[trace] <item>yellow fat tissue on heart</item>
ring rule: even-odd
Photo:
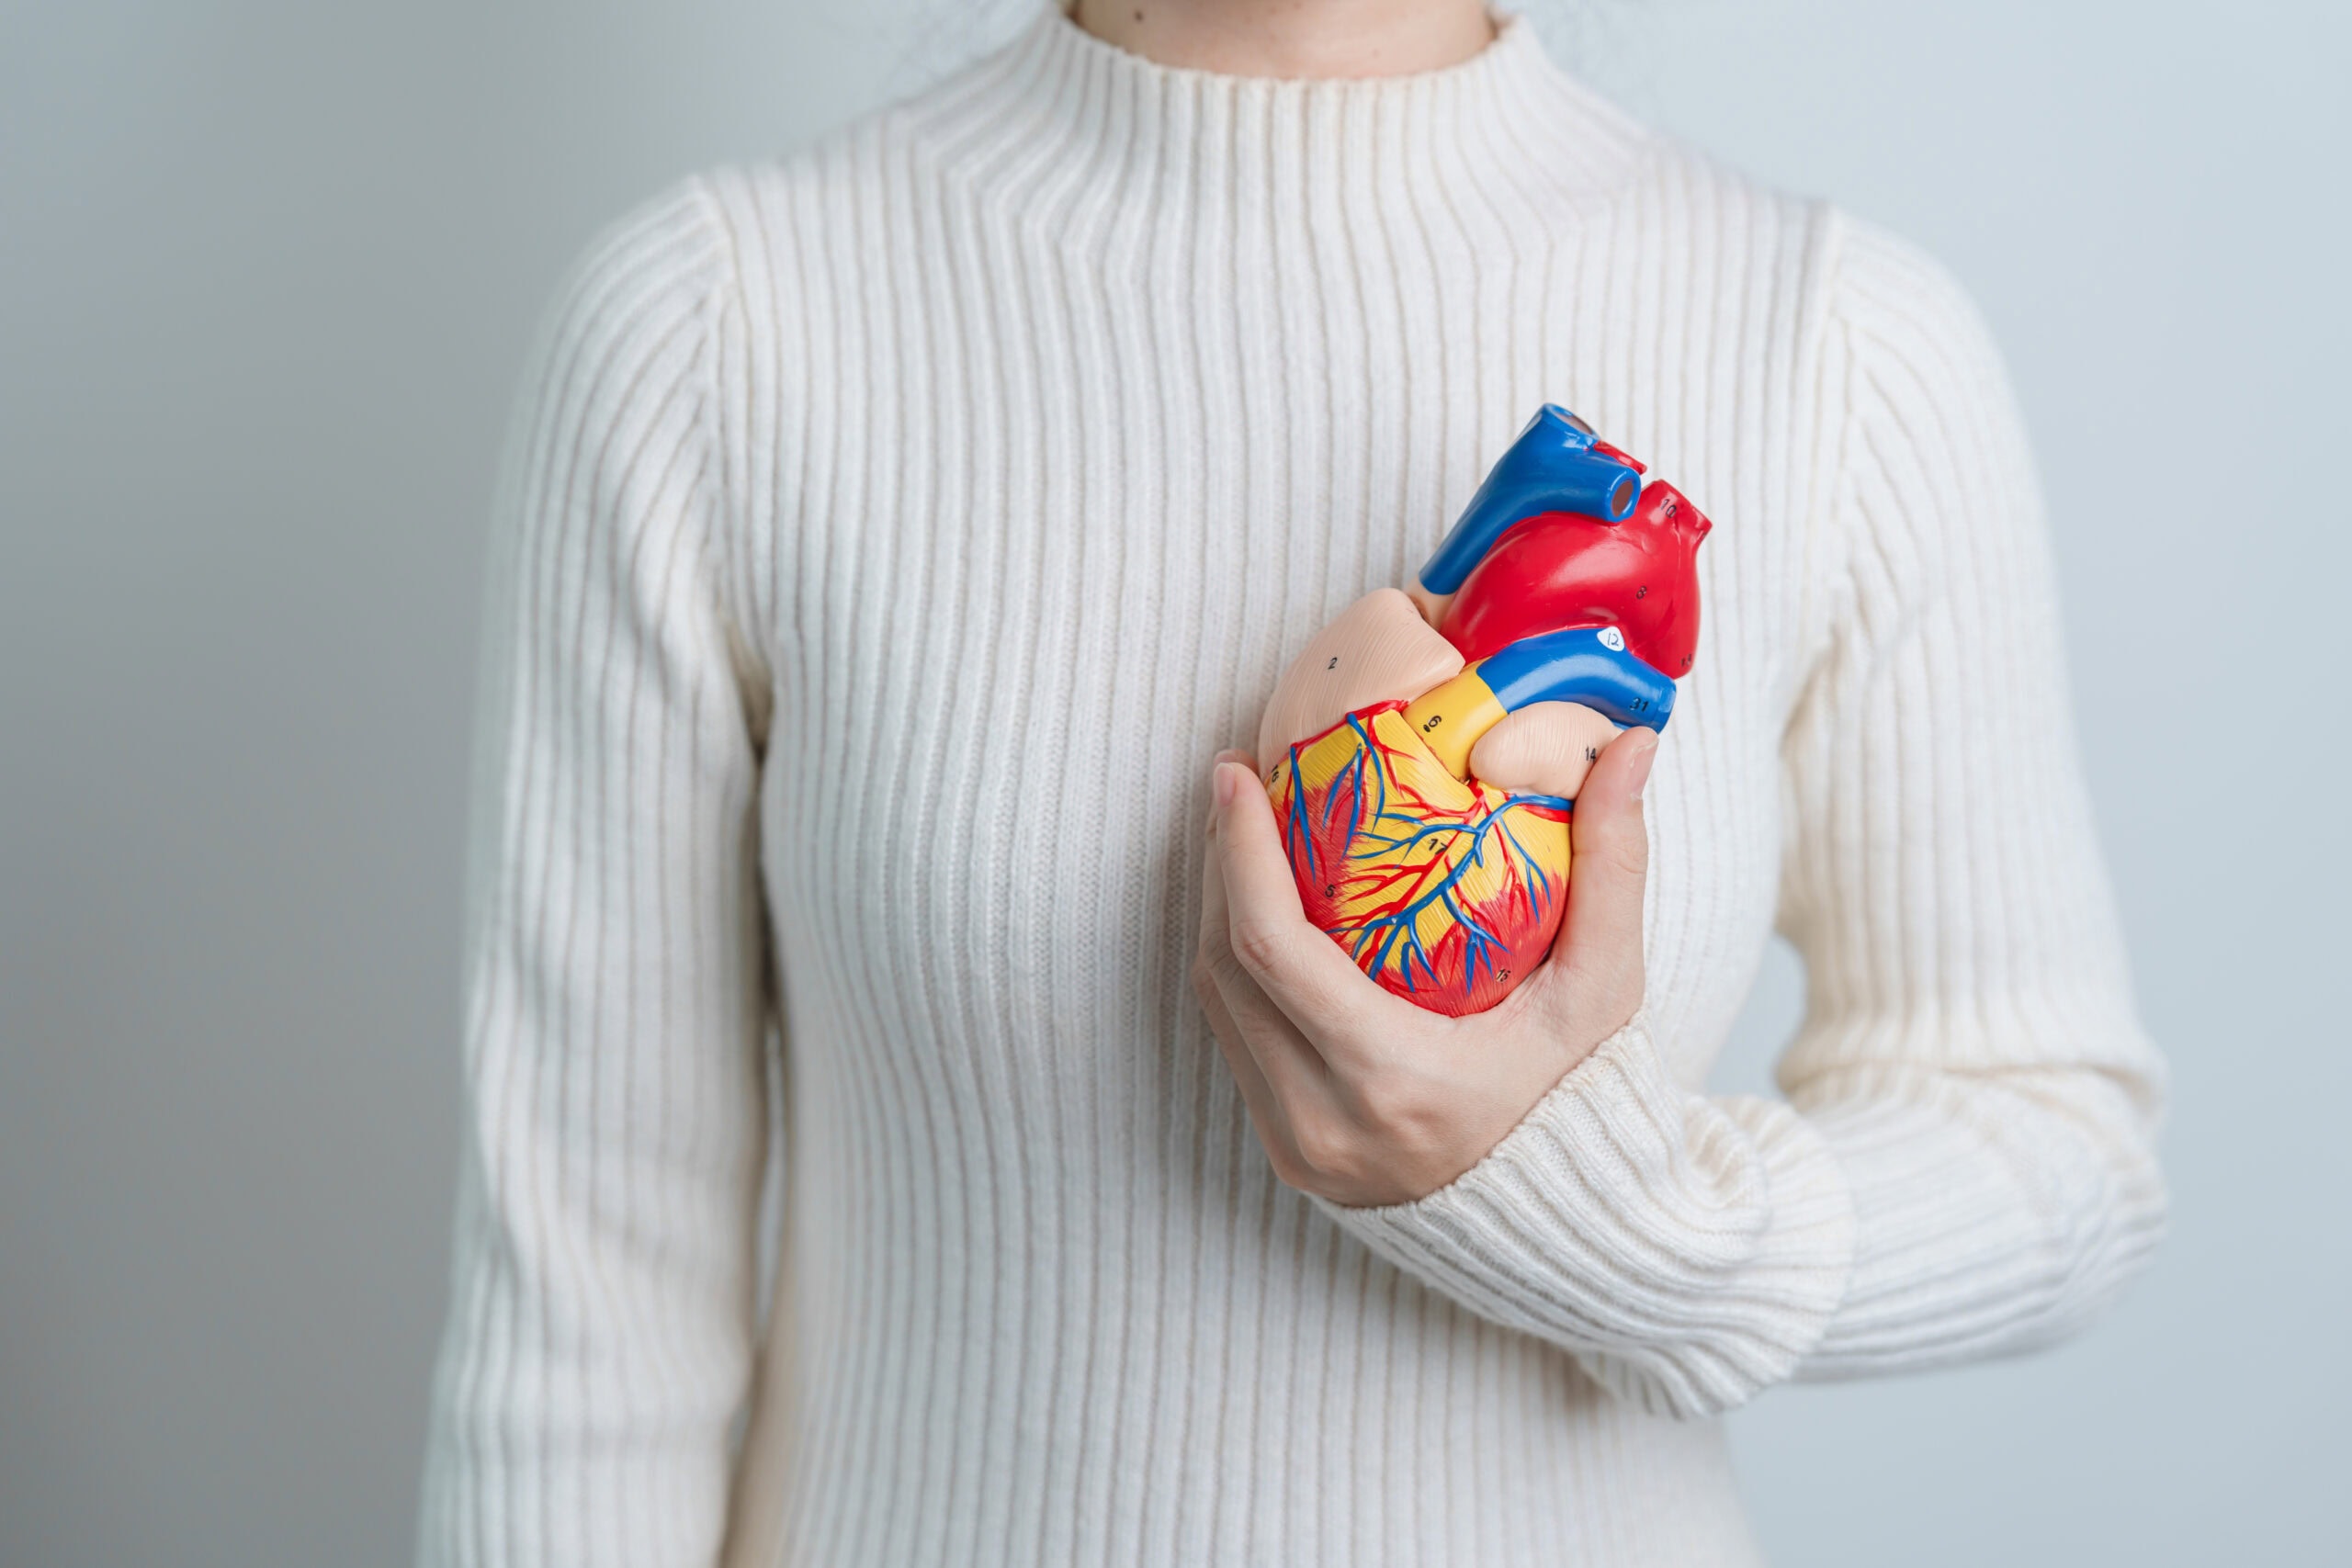
[[[1363,972],[1385,988],[1426,1007],[1453,1014],[1481,1011],[1499,1001],[1549,950],[1565,908],[1569,869],[1569,801],[1552,795],[1515,795],[1456,776],[1405,719],[1403,703],[1388,703],[1350,714],[1323,732],[1290,746],[1269,773],[1269,789],[1309,920],[1336,939]]]

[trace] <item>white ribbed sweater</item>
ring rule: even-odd
[[[1942,273],[1879,232],[1758,188],[1637,128],[1554,67],[1522,23],[1454,69],[1369,83],[1267,83],[1155,67],[1046,14],[1010,49],[797,157],[691,181],[611,231],[573,274],[531,373],[499,505],[469,943],[469,1121],[453,1300],[427,1469],[426,1564],[1724,1564],[1753,1560],[1714,1415],[1776,1382],[1912,1369],[2040,1345],[2085,1323],[2148,1254],[2165,1208],[2151,1144],[2162,1069],[2135,1022],[2072,745],[2041,509],[2018,418],[1981,322]],[[1212,752],[1243,743],[1288,653],[1366,588],[1403,582],[1541,400],[1565,401],[1676,481],[1717,524],[1700,558],[1707,626],[1652,784],[1647,1007],[1450,1189],[1391,1211],[1314,1204],[1274,1181],[1187,987]],[[1808,963],[1808,1017],[1778,1071],[1786,1103],[1701,1092],[1776,920]],[[775,1311],[759,1315],[757,1216],[772,1138],[786,1160]]]

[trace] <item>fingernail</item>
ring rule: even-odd
[[[1216,807],[1221,810],[1230,806],[1235,789],[1236,766],[1220,761],[1213,769],[1213,791]]]
[[[1642,799],[1655,760],[1658,745],[1658,739],[1653,734],[1645,740],[1641,742],[1639,751],[1633,765],[1631,798],[1636,802]]]

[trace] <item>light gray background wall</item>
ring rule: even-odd
[[[0,11],[0,1563],[34,1565],[395,1563],[405,1556],[455,1167],[457,894],[478,565],[494,447],[531,321],[562,265],[596,225],[690,166],[780,150],[949,64],[1025,13],[1021,0],[514,0],[491,7],[433,0],[23,0]],[[1928,244],[1976,290],[2012,357],[2053,498],[2084,739],[2149,1020],[2176,1063],[2176,1234],[2153,1274],[2098,1334],[2040,1359],[1927,1379],[1770,1394],[1735,1426],[1761,1532],[1784,1564],[2351,1562],[2346,1109],[2352,1103],[2346,671],[2352,617],[2352,316],[2346,295],[2352,23],[2325,1],[1590,0],[1552,25],[1566,55],[1630,106],[1777,183],[1834,197]],[[1785,955],[1769,968],[1722,1081],[1755,1086],[1800,1006],[1802,978]]]

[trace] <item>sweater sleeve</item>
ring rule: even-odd
[[[1842,224],[1825,363],[1845,410],[1826,520],[1836,547],[1826,641],[1783,738],[1786,845],[1780,923],[1808,965],[1808,1015],[1776,1071],[1786,1101],[1691,1094],[1668,1070],[1645,1010],[1578,1065],[1481,1164],[1415,1204],[1325,1212],[1397,1266],[1483,1315],[1567,1348],[1599,1382],[1650,1410],[1688,1416],[1724,1411],[1774,1382],[1908,1370],[2023,1350],[2078,1329],[2113,1298],[2155,1245],[2166,1205],[2154,1149],[2165,1071],[2137,1022],[2073,738],[2039,488],[2006,374],[1979,317],[1948,276],[1909,249],[1861,225]]]
[[[547,321],[509,440],[494,520],[473,800],[465,1020],[466,1105],[452,1292],[429,1428],[419,1561],[427,1566],[710,1562],[725,1526],[731,1422],[747,1389],[753,1330],[757,1193],[765,1151],[763,933],[753,833],[761,682],[727,603],[709,406],[722,247],[702,187],[689,185],[644,208],[605,233],[573,272]]]

